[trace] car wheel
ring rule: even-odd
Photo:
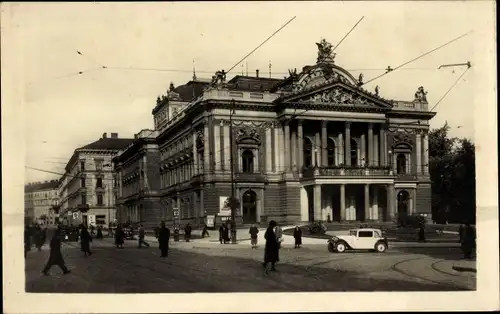
[[[336,251],[340,253],[341,253],[345,252],[346,248],[345,244],[343,243],[338,243],[336,246]]]
[[[329,243],[328,246],[328,251],[334,253],[335,251],[334,247],[332,243]]]
[[[375,250],[380,253],[382,253],[386,251],[387,249],[387,245],[385,243],[381,242],[380,242],[375,245]]]

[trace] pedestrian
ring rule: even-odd
[[[166,226],[164,222],[162,222],[159,230],[158,235],[159,248],[161,252],[161,257],[168,257],[169,246],[170,232],[170,231]]]
[[[293,236],[295,240],[295,248],[300,248],[300,245],[302,245],[302,232],[299,226],[296,226],[293,233]]]
[[[71,272],[65,265],[61,250],[61,231],[58,227],[55,232],[55,233],[51,240],[50,245],[50,253],[49,258],[45,266],[42,271],[43,275],[48,275],[48,272],[52,266],[56,265],[60,267],[63,272],[63,274],[67,274]]]
[[[108,235],[109,237],[113,237],[113,228],[111,223],[108,223]]]
[[[206,237],[205,236],[209,237],[208,227],[205,223],[202,231],[202,238]]]
[[[116,229],[115,232],[115,244],[116,248],[120,248],[123,249],[124,240],[124,236],[121,224],[118,224]]]
[[[37,224],[34,229],[34,237],[35,245],[38,251],[41,252],[41,249],[45,241],[43,233],[43,231],[40,225]]]
[[[81,227],[80,240],[81,246],[81,250],[84,254],[85,257],[93,255],[90,249],[90,242],[92,242],[92,237],[91,235],[84,224],[82,224]]]
[[[462,250],[464,254],[464,258],[467,259],[471,259],[474,249],[475,249],[476,235],[474,228],[468,223],[467,223],[464,230],[463,237],[462,246]]]
[[[425,230],[423,225],[421,225],[419,229],[418,240],[420,242],[426,242],[425,234]]]
[[[275,232],[277,224],[274,220],[271,220],[267,229],[264,236],[266,240],[263,264],[265,271],[266,276],[270,271],[276,271],[275,265],[279,260],[279,244]]]
[[[220,244],[222,244],[224,240],[224,244],[226,242],[224,238],[225,230],[225,225],[224,223],[220,226],[219,231],[219,238]]]
[[[27,256],[27,252],[31,250],[31,234],[29,225],[25,225],[24,234],[24,252],[25,257]]]
[[[251,243],[252,249],[257,248],[258,240],[258,236],[259,230],[253,223],[249,230],[249,232],[251,239]]]
[[[227,224],[226,226],[225,224],[224,229],[224,234],[223,232],[224,242],[225,244],[230,242],[230,229]]]
[[[97,228],[97,233],[96,238],[99,239],[103,239],[102,227],[100,224]]]
[[[90,235],[93,236],[95,235],[95,226],[91,224],[90,229]]]
[[[138,247],[141,248],[143,244],[147,247],[149,248],[150,246],[145,240],[145,232],[144,228],[142,224],[140,224],[138,230]]]
[[[191,236],[192,228],[190,224],[189,222],[185,227],[184,230],[185,241],[187,242],[191,242],[190,241]]]

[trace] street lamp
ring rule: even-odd
[[[234,113],[235,101],[234,99],[231,100],[230,117],[229,115],[230,121],[229,131],[230,135],[230,160],[231,182],[231,199],[230,203],[231,213],[231,240],[232,244],[237,244],[237,240],[236,237],[237,235],[235,221],[236,223],[236,202],[235,195],[234,168],[234,161],[233,140],[234,142],[233,135],[233,123],[232,118]]]

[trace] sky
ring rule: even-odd
[[[295,15],[291,23],[243,62],[252,76],[258,68],[262,76],[269,76],[269,61],[272,65],[272,77],[283,78],[288,70],[314,64],[317,56],[316,42],[324,38],[335,46],[362,16],[362,21],[336,50],[335,64],[348,70],[356,77],[362,72],[366,81],[383,73],[387,66],[394,68],[453,39],[471,31],[469,35],[365,86],[371,92],[377,84],[382,97],[410,101],[419,86],[425,86],[430,107],[434,106],[464,71],[465,66],[438,70],[439,65],[472,62],[472,67],[434,110],[438,113],[431,122],[431,127],[440,127],[447,121],[451,128],[450,135],[475,140],[474,114],[487,102],[481,96],[484,88],[480,80],[492,67],[480,49],[482,41],[494,37],[492,3],[479,1],[447,2],[374,2],[298,2],[276,3],[272,2],[216,3],[20,3],[11,5],[8,12],[14,34],[22,39],[15,42],[17,76],[24,82],[21,87],[26,147],[25,165],[62,173],[74,149],[99,139],[104,132],[118,132],[120,137],[131,137],[142,129],[153,127],[152,111],[157,96],[166,92],[170,83],[183,84],[192,78],[193,59],[198,78],[209,78],[217,70],[230,68]],[[25,174],[25,182],[53,179],[56,175],[29,170]],[[177,70],[173,71],[145,71],[125,69],[130,67]],[[241,63],[228,75],[228,79],[242,72]]]

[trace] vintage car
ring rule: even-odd
[[[358,229],[351,229],[347,235],[334,235],[328,242],[328,251],[342,253],[348,250],[367,250],[379,252],[381,253],[386,251],[388,247],[388,243],[387,238],[383,237],[381,229],[365,228]]]

